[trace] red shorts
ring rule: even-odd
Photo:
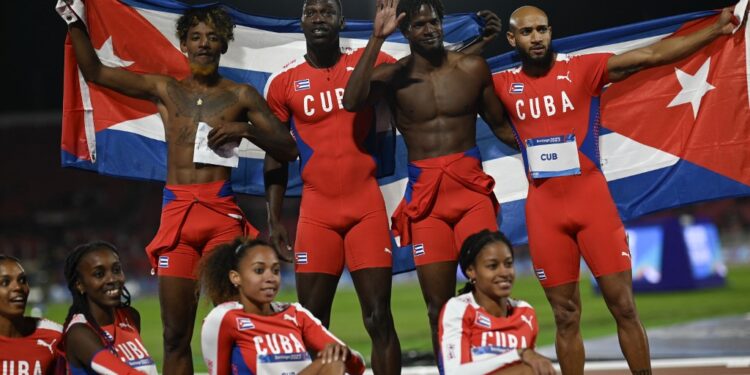
[[[391,242],[384,200],[374,177],[366,186],[349,189],[355,195],[347,196],[327,197],[310,188],[303,191],[294,249],[295,253],[295,273],[322,273],[340,276],[345,264],[350,272],[368,268],[392,268],[392,255]]]
[[[202,255],[206,254],[222,243],[230,242],[239,236],[256,237],[258,232],[247,222],[242,211],[236,204],[230,183],[226,180],[208,183],[185,185],[167,185],[164,189],[164,201],[159,231],[147,248],[152,264],[158,276],[168,276],[195,279],[198,263]]]
[[[543,287],[551,287],[579,281],[580,256],[582,256],[595,277],[621,272],[631,269],[631,259],[625,231],[602,173],[597,170],[589,171],[577,176],[568,176],[539,180],[530,185],[526,205],[526,219],[530,250],[535,272]]]
[[[493,192],[494,180],[481,170],[481,159],[477,147],[466,152],[448,155],[409,163],[409,174],[410,180],[405,199],[394,214],[394,229],[401,237],[402,245],[409,243],[413,244],[413,253],[416,266],[420,266],[433,263],[457,260],[462,243],[467,237],[484,229],[498,230],[497,217],[499,208]]]

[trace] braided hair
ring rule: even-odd
[[[103,241],[94,241],[77,246],[66,258],[64,268],[64,274],[68,288],[71,294],[73,301],[65,320],[64,325],[66,329],[73,317],[77,314],[81,314],[85,317],[87,321],[101,337],[105,338],[110,337],[99,325],[91,313],[88,300],[85,294],[80,292],[76,286],[81,276],[78,269],[81,259],[88,254],[94,251],[102,249],[109,249],[119,257],[119,253],[113,244]],[[123,284],[121,306],[125,307],[130,306],[131,300],[130,293]],[[114,343],[108,342],[108,348]]]
[[[461,247],[459,258],[459,266],[464,276],[468,278],[466,271],[468,267],[474,263],[477,257],[483,248],[492,243],[497,242],[505,244],[511,252],[511,256],[514,256],[512,244],[504,234],[498,231],[490,231],[485,229],[466,238]],[[471,279],[459,290],[457,294],[465,294],[473,291],[475,287]]]
[[[201,261],[199,274],[205,293],[212,301],[216,305],[229,301],[235,301],[239,299],[239,291],[231,282],[229,278],[229,271],[239,271],[239,264],[242,259],[249,254],[253,248],[260,246],[266,246],[272,248],[267,242],[259,239],[251,239],[243,237],[238,237],[234,241],[222,244],[213,249],[210,254]],[[278,256],[274,248],[274,253]]]

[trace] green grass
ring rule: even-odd
[[[750,311],[750,266],[730,268],[727,286],[723,288],[673,293],[641,294],[635,297],[640,316],[647,329],[704,318],[745,313]],[[417,284],[400,284],[394,286],[392,294],[393,313],[402,350],[432,351],[425,307]],[[337,293],[333,307],[331,331],[352,347],[368,356],[371,348],[369,338],[365,332],[356,295],[352,288],[343,288]],[[587,280],[582,279],[581,297],[583,306],[582,328],[585,339],[615,334],[615,325],[601,297],[595,294]],[[514,295],[527,301],[536,307],[540,330],[537,345],[553,344],[554,339],[554,326],[551,310],[537,281],[529,276],[517,279],[514,288]],[[140,311],[142,318],[142,334],[144,343],[161,368],[162,354],[161,326],[157,299],[153,297],[136,299],[134,306]],[[200,352],[199,332],[201,318],[196,323],[193,340],[193,354],[196,372],[206,371]],[[65,305],[50,305],[47,314],[48,318],[60,322],[64,319],[67,309]],[[292,301],[296,299],[292,290],[280,293],[279,301]],[[211,308],[202,302],[197,316],[204,317]]]

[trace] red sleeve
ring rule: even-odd
[[[296,317],[298,324],[302,331],[303,340],[307,348],[317,352],[323,350],[328,343],[338,343],[343,345],[344,343],[327,330],[315,316],[298,304],[293,304],[297,311]],[[352,374],[363,374],[365,370],[365,364],[361,357],[352,353],[347,361],[345,365],[347,373]]]
[[[264,92],[267,102],[271,110],[281,122],[286,123],[290,121],[290,112],[286,102],[286,96],[289,85],[284,83],[287,82],[288,74],[285,72],[281,72],[272,75],[267,82]]]
[[[534,308],[530,309],[530,310],[532,318],[532,334],[531,341],[529,345],[530,348],[535,349],[536,347],[536,338],[537,340],[539,330],[537,318],[535,312]]]
[[[201,347],[204,360],[208,369],[208,373],[212,375],[218,375],[231,374],[231,357],[232,347],[235,339],[232,335],[234,331],[232,324],[232,310],[227,310],[226,304],[215,307],[204,320],[201,333]]]
[[[384,63],[396,63],[397,61],[395,58],[390,55],[386,53],[381,51],[379,53],[375,63],[375,66],[377,66]]]
[[[610,83],[609,74],[607,67],[607,63],[609,59],[613,54],[609,53],[594,53],[596,54],[591,54],[574,57],[576,60],[577,67],[584,78],[583,84],[587,87],[589,92],[594,96],[598,96],[601,94],[601,90],[606,84]]]

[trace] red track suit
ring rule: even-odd
[[[44,375],[53,374],[56,362],[59,357],[55,349],[61,340],[62,332],[62,326],[46,319],[26,318],[36,320],[36,329],[31,335],[23,337],[8,337],[0,336],[0,375]]]
[[[127,308],[116,308],[115,313],[115,320],[113,324],[101,327],[107,337],[101,337],[102,343],[109,348],[103,349],[92,358],[91,366],[94,371],[89,371],[83,368],[78,368],[68,364],[69,374],[74,375],[103,374],[145,373],[151,375],[157,375],[158,372],[154,361],[144,346],[139,332],[133,323]],[[71,320],[66,330],[76,324],[89,324],[83,314],[75,314]]]
[[[480,374],[491,373],[507,365],[520,361],[517,349],[526,348],[534,348],[538,331],[538,327],[534,309],[526,302],[513,299],[507,299],[510,305],[507,317],[494,317],[477,304],[472,293],[465,293],[450,299],[443,308],[440,315],[439,324],[440,361],[445,374]]]
[[[345,262],[350,272],[365,268],[392,267],[391,244],[384,201],[375,177],[376,165],[374,158],[366,152],[365,141],[375,135],[375,111],[371,107],[356,113],[345,111],[342,102],[345,88],[351,73],[361,57],[363,50],[343,52],[338,62],[331,68],[316,69],[302,58],[292,61],[280,72],[269,78],[265,93],[270,108],[282,122],[289,122],[300,153],[303,190],[295,246],[295,272],[341,275]],[[395,62],[388,54],[380,53],[375,64]]]
[[[201,335],[202,353],[210,375],[243,374],[265,375],[296,374],[312,363],[307,350],[320,351],[329,343],[341,343],[307,310],[297,304],[272,303],[272,308],[276,313],[268,316],[246,313],[239,302],[227,302],[215,307],[204,320]],[[352,354],[346,363],[346,369],[349,374],[364,374],[365,366],[363,360],[358,355]]]
[[[631,266],[630,255],[624,228],[608,189],[606,180],[600,168],[598,139],[600,127],[599,101],[603,86],[608,83],[607,61],[611,54],[595,54],[576,56],[558,54],[551,70],[543,77],[530,77],[519,68],[496,73],[494,77],[495,90],[507,110],[521,147],[530,182],[526,204],[526,219],[531,255],[537,277],[545,288],[578,281],[579,275],[579,263],[581,254],[596,277],[629,270]]]

